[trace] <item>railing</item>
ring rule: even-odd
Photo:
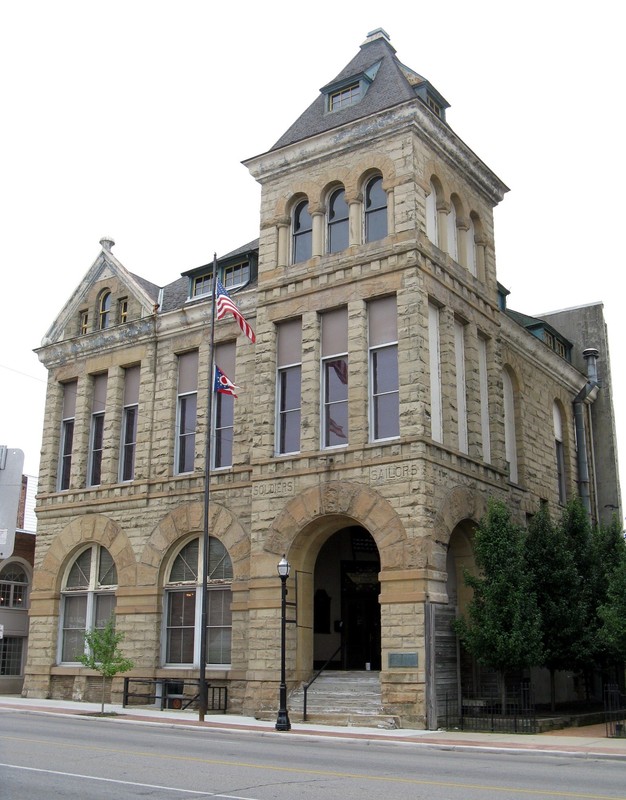
[[[317,679],[333,660],[337,654],[341,652],[343,647],[343,643],[341,643],[331,656],[327,660],[324,664],[307,683],[303,684],[303,721],[307,721],[307,694],[309,688]]]
[[[604,699],[604,715],[606,731],[606,736],[610,738],[620,738],[626,736],[626,695],[621,692],[617,684],[605,684],[603,695]]]
[[[463,692],[460,707],[457,692],[452,695],[446,694],[446,725],[448,729],[456,727],[462,730],[528,734],[537,732],[537,721],[534,701],[529,687],[524,685],[517,690],[508,690],[506,694],[504,708],[500,697]]]
[[[122,706],[126,707],[131,699],[137,699],[142,700],[144,705],[155,704],[159,701],[161,710],[168,708],[185,710],[198,700],[200,692],[200,681],[165,678],[133,678],[125,677],[123,693]],[[226,686],[213,686],[205,680],[208,700],[208,710],[219,711],[226,713],[228,689]],[[188,686],[192,686],[195,691],[190,693],[184,690]]]

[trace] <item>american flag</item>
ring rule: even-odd
[[[215,364],[214,385],[214,391],[233,396],[237,399],[237,395],[234,391],[239,388],[233,384],[223,371]]]
[[[328,419],[328,428],[329,432],[333,434],[339,438],[346,439],[347,437],[343,429],[343,427],[333,420],[333,418],[329,416]]]
[[[222,319],[229,313],[233,315],[237,321],[243,333],[254,343],[256,339],[254,332],[237,307],[218,278],[216,286],[216,301],[217,319]]]

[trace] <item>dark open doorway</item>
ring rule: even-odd
[[[372,537],[364,528],[353,526],[338,531],[324,544],[318,556],[315,569],[314,622],[314,667],[319,668],[330,658],[330,667],[337,669],[364,669],[379,670],[381,665],[379,584],[380,560],[377,547]]]

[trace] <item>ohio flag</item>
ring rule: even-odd
[[[236,398],[238,397],[234,390],[240,388],[233,384],[223,371],[215,364],[214,387],[214,391],[232,396]]]
[[[256,339],[254,332],[237,307],[218,278],[216,285],[216,313],[217,319],[222,319],[229,313],[234,316],[244,334],[254,343]]]

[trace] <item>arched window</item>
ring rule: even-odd
[[[293,213],[292,234],[292,262],[296,263],[308,260],[312,254],[312,219],[308,207],[308,201],[303,199],[295,208]]]
[[[111,298],[111,292],[105,292],[100,296],[99,307],[99,329],[102,330],[108,328],[110,324]]]
[[[458,250],[457,227],[457,216],[455,207],[453,203],[451,203],[447,221],[447,249],[449,256],[458,262]]]
[[[511,482],[518,483],[518,466],[516,436],[516,421],[515,406],[513,384],[510,376],[507,370],[503,370],[502,374],[503,384],[504,416],[505,438],[505,455],[509,470],[509,478]]]
[[[471,216],[469,219],[469,227],[466,236],[466,250],[467,266],[469,271],[473,276],[477,277],[477,269],[476,246],[475,240],[476,232],[473,220]]]
[[[14,609],[23,609],[27,608],[28,593],[28,576],[24,567],[18,562],[12,562],[4,565],[0,571],[0,610],[9,608]]]
[[[175,557],[170,570],[166,587],[165,660],[166,664],[179,664],[198,665],[200,657],[201,587],[200,577],[202,570],[202,539],[196,538],[188,542]],[[206,663],[214,666],[231,664],[231,637],[232,625],[231,604],[232,562],[224,545],[217,538],[209,537],[208,569],[207,574],[207,640]]]
[[[377,176],[368,182],[365,189],[365,242],[370,242],[379,240],[387,236],[388,231],[387,220],[387,195],[382,186],[382,176]]]
[[[438,246],[438,232],[437,209],[437,199],[435,186],[431,180],[430,185],[430,191],[426,198],[426,231],[428,239],[436,245]]]
[[[112,557],[108,550],[100,545],[94,544],[80,552],[67,571],[63,587],[62,617],[60,651],[60,662],[75,662],[85,649],[84,634],[96,628],[103,628],[114,614],[116,601],[117,575],[116,567]]]
[[[556,401],[553,405],[554,434],[555,438],[555,449],[557,473],[557,479],[559,503],[563,505],[567,502],[566,483],[565,458],[563,439],[563,420],[560,407]]]
[[[345,198],[345,190],[342,188],[336,190],[330,195],[328,203],[327,218],[328,232],[327,247],[328,253],[337,253],[347,248],[349,243],[349,208]]]

